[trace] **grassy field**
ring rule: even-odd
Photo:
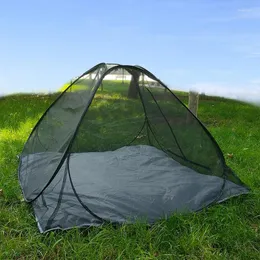
[[[0,252],[0,259],[260,259],[260,144],[260,108],[247,104],[222,98],[202,97],[199,108],[199,117],[212,133],[222,149],[228,164],[237,174],[252,190],[249,195],[233,199],[200,212],[183,216],[173,215],[168,221],[160,221],[150,228],[143,224],[137,224],[115,228],[110,226],[86,229],[76,229],[64,232],[52,232],[42,235],[38,231],[31,208],[23,200],[17,178],[17,171],[18,161],[16,156],[20,153],[27,138],[32,128],[42,114],[55,98],[57,94],[51,95],[14,95],[0,99],[0,190]],[[183,93],[178,93],[181,99],[187,104],[187,96]]]

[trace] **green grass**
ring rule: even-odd
[[[55,98],[57,94],[51,95],[14,95],[0,99],[0,188],[4,191],[0,198],[0,259],[260,259],[260,130],[260,108],[248,104],[221,98],[202,97],[199,108],[199,117],[212,133],[222,149],[228,164],[246,184],[250,186],[252,190],[249,195],[236,198],[197,213],[185,215],[173,215],[168,221],[160,221],[150,228],[143,224],[137,223],[133,225],[123,226],[116,228],[109,226],[95,228],[75,229],[63,232],[50,232],[43,235],[39,233],[30,206],[23,202],[17,179],[17,171],[18,161],[16,155],[20,154],[24,144],[32,128],[42,114]],[[187,104],[187,96],[183,93],[177,93],[182,100]],[[226,154],[233,154],[232,159]]]

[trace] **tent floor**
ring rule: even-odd
[[[37,200],[32,203],[39,227],[42,232],[54,229],[66,229],[79,226],[99,225],[101,222],[82,207],[82,203],[98,216],[103,219],[118,223],[131,222],[143,218],[150,223],[176,212],[196,211],[201,209],[216,200],[220,202],[230,197],[249,192],[248,190],[227,180],[223,188],[223,179],[219,177],[199,174],[191,169],[181,165],[161,151],[154,147],[143,145],[123,147],[114,151],[71,154],[69,162],[69,172],[64,164],[52,182]],[[71,183],[72,183],[80,200],[75,196]],[[41,160],[39,156],[34,160]]]

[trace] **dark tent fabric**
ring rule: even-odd
[[[73,81],[61,94],[45,112],[34,128],[25,145],[19,163],[19,180],[25,200],[32,204],[39,229],[42,233],[54,229],[67,229],[75,227],[100,225],[104,223],[132,223],[141,219],[151,224],[174,213],[198,211],[215,203],[219,203],[231,197],[248,193],[249,189],[227,165],[220,147],[206,128],[170,89],[150,72],[139,66],[100,63]]]

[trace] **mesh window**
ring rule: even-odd
[[[114,150],[130,144],[140,137],[139,135],[144,127],[145,121],[145,116],[143,107],[137,92],[133,98],[129,98],[129,90],[131,87],[131,81],[132,77],[126,70],[120,69],[111,71],[104,79],[101,86],[99,87],[91,104],[81,123],[76,137],[73,142],[71,152],[98,152]]]

